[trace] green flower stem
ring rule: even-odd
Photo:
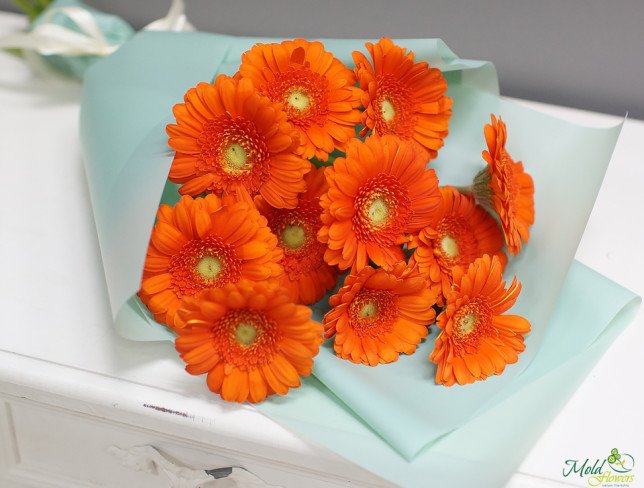
[[[473,186],[471,185],[469,186],[453,186],[459,193],[466,194],[472,194],[473,192]]]

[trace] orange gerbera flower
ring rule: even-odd
[[[332,166],[326,172],[329,189],[320,199],[323,210],[321,217],[323,224],[318,235],[319,240],[328,245],[324,258],[326,262],[344,269],[354,266],[359,270],[366,266],[369,259],[379,266],[391,267],[405,258],[400,245],[409,239],[404,235],[418,232],[430,222],[433,214],[441,204],[438,180],[433,169],[426,170],[426,157],[413,143],[402,141],[395,136],[373,137],[363,142],[355,138],[347,146],[346,158],[337,158]]]
[[[360,135],[365,135],[369,129],[378,135],[395,134],[404,139],[416,141],[428,151],[431,159],[437,157],[437,150],[442,147],[444,138],[448,136],[448,123],[451,116],[452,100],[446,96],[447,84],[440,70],[431,67],[425,62],[414,63],[414,53],[396,45],[389,38],[381,38],[377,44],[365,43],[372,59],[373,64],[361,53],[357,51],[353,53],[358,80],[363,91],[362,105],[366,108],[362,115],[362,121],[365,127]]]
[[[196,295],[205,288],[220,287],[230,282],[236,282],[243,278],[259,281],[279,276],[283,271],[279,263],[283,253],[277,246],[277,240],[266,224],[266,219],[254,208],[243,202],[230,202],[230,197],[225,206],[216,195],[209,195],[204,198],[185,196],[173,207],[160,205],[157,215],[157,221],[152,232],[146,258],[139,297],[154,315],[156,321],[175,327],[175,316],[183,298]]]
[[[186,92],[185,103],[176,105],[173,110],[177,123],[168,125],[169,145],[177,151],[169,175],[171,181],[182,184],[180,193],[196,196],[204,192],[219,193],[223,192],[234,193],[243,199],[260,193],[272,206],[280,208],[294,208],[297,204],[297,195],[306,189],[302,176],[311,168],[308,162],[293,152],[298,144],[297,130],[286,120],[287,116],[280,105],[257,93],[249,80],[238,81],[221,74],[213,84],[201,83]]]
[[[488,151],[483,151],[483,157],[489,166],[475,177],[474,192],[477,199],[497,213],[500,220],[509,252],[516,256],[522,248],[522,242],[529,242],[530,227],[534,222],[534,184],[531,176],[525,172],[521,162],[514,162],[505,147],[507,137],[506,126],[502,119],[491,115],[492,124],[486,124],[484,130]]]
[[[308,159],[314,156],[326,161],[330,152],[337,148],[342,149],[347,141],[355,136],[355,126],[360,120],[360,112],[356,109],[360,104],[360,90],[353,86],[356,80],[354,74],[329,52],[325,51],[324,46],[321,42],[310,42],[303,39],[296,39],[272,44],[257,44],[250,50],[242,55],[242,61],[239,71],[239,77],[250,79],[258,90],[273,101],[282,103],[288,115],[288,120],[300,130],[301,144],[297,152]]]
[[[290,302],[288,294],[274,282],[252,282],[243,279],[239,283],[206,290],[197,297],[186,298],[179,313],[181,326],[177,331],[176,348],[187,365],[185,370],[194,375],[207,374],[207,386],[227,401],[256,403],[275,393],[283,396],[291,388],[299,387],[301,383],[300,377],[311,374],[314,356],[319,352],[323,330],[321,324],[310,320],[311,311],[308,307]]]
[[[453,269],[454,286],[447,298],[447,305],[444,311],[438,316],[437,323],[442,330],[436,340],[434,349],[429,358],[438,365],[436,377],[436,383],[451,386],[456,382],[463,384],[485,379],[492,374],[501,374],[507,364],[515,363],[518,359],[518,354],[525,349],[523,334],[530,332],[530,324],[525,318],[515,315],[504,315],[514,304],[520,292],[521,286],[515,278],[506,290],[502,276],[502,264],[498,258],[486,255],[470,265],[466,271],[461,266]]]
[[[452,290],[452,271],[455,266],[466,267],[484,254],[496,255],[504,267],[508,259],[502,249],[504,242],[502,232],[494,218],[483,208],[475,203],[472,197],[460,193],[452,187],[440,188],[443,201],[440,211],[435,213],[429,225],[420,231],[412,246],[416,248],[411,261],[417,263],[421,272],[427,274],[438,297],[439,306],[443,304],[443,299]]]
[[[335,335],[334,350],[339,357],[367,365],[375,366],[380,363],[389,363],[397,360],[400,353],[412,354],[420,342],[428,333],[428,326],[434,322],[435,314],[433,307],[436,297],[429,287],[425,278],[418,273],[417,269],[407,268],[405,262],[400,262],[390,271],[365,266],[361,271],[348,275],[342,288],[328,300],[332,308],[324,317],[325,334],[327,338]]]
[[[306,176],[307,191],[300,196],[298,206],[294,209],[275,209],[267,205],[261,197],[256,198],[256,204],[261,213],[267,218],[269,227],[278,238],[278,246],[282,249],[284,256],[280,263],[285,271],[280,280],[281,286],[288,290],[291,300],[298,303],[311,304],[321,299],[325,293],[336,285],[338,272],[336,267],[327,265],[323,258],[326,246],[317,240],[317,235],[322,223],[320,219],[321,209],[319,202],[320,195],[328,190],[324,174],[324,167],[310,171]]]

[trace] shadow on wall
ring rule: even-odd
[[[628,111],[631,117],[644,119],[644,63],[638,61],[644,49],[644,31],[640,28],[644,15],[644,2],[637,0],[610,2],[603,0],[542,0],[538,2],[518,2],[514,0],[487,0],[480,2],[461,0],[214,0],[185,0],[189,19],[201,30],[240,35],[260,35],[282,37],[379,37],[383,35],[401,38],[441,37],[460,57],[491,60],[497,66],[503,95],[621,115]],[[94,7],[120,15],[138,28],[165,14],[171,1],[85,0]],[[0,9],[12,10],[11,0],[0,0]]]

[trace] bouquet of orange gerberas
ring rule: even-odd
[[[483,128],[487,144],[480,171],[469,188],[441,187],[431,164],[448,134],[452,103],[441,71],[414,59],[414,54],[386,39],[366,44],[370,58],[354,51],[354,70],[344,65],[320,43],[299,39],[270,44],[258,44],[242,55],[240,68],[233,78],[223,75],[188,90],[184,102],[173,107],[176,123],[167,126],[170,147],[176,152],[169,175],[183,197],[174,206],[160,205],[150,240],[139,297],[156,319],[176,332],[176,347],[192,375],[207,374],[207,386],[226,400],[257,402],[300,385],[300,377],[309,375],[324,335],[340,358],[370,366],[396,361],[401,353],[412,354],[435,322],[441,330],[429,359],[438,364],[436,381],[443,385],[466,384],[503,372],[506,364],[516,362],[531,324],[520,316],[507,314],[522,289],[515,278],[507,287],[502,275],[507,259],[504,249],[515,256],[527,240],[534,215],[532,179],[505,150],[506,125],[496,116]],[[333,290],[323,324],[312,321],[309,305],[324,299]]]

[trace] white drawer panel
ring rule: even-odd
[[[201,470],[235,466],[244,468],[272,486],[307,488],[350,486],[367,486],[338,480],[331,474],[327,477],[322,473],[310,472],[303,468],[255,459],[245,459],[242,453],[229,453],[213,447],[126,424],[29,401],[17,400],[0,403],[0,458],[0,488],[11,488],[25,486],[79,488],[109,487],[128,488],[157,488],[171,486],[166,475],[136,471],[122,464],[121,460],[109,452],[111,445],[126,451],[136,446],[152,445],[178,464]],[[237,484],[221,480],[203,485],[226,488],[234,488]]]

